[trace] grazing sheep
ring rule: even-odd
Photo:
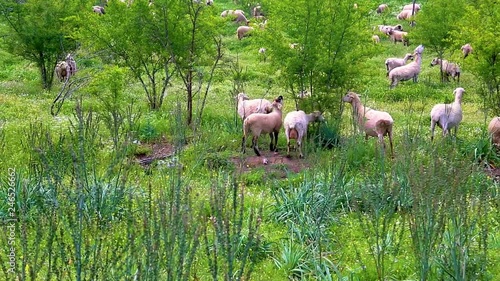
[[[234,22],[239,23],[237,24],[242,24],[242,23],[247,26],[249,25],[249,21],[243,13],[239,11],[235,11],[234,14],[235,17]]]
[[[434,131],[436,123],[443,131],[443,138],[449,133],[450,129],[454,128],[454,134],[456,138],[458,126],[462,119],[462,111],[461,104],[462,96],[465,91],[464,88],[456,88],[453,93],[455,95],[455,99],[453,103],[449,104],[438,104],[433,107],[430,114],[431,118],[431,141],[434,137]]]
[[[443,79],[446,79],[446,81],[449,81],[449,76],[451,76],[454,81],[456,77],[457,78],[457,82],[459,82],[460,76],[460,72],[461,72],[460,68],[457,64],[446,61],[448,60],[440,59],[436,57],[431,62],[431,67],[436,66],[434,65],[439,65],[441,66],[441,70],[443,74]]]
[[[307,127],[310,122],[323,121],[324,119],[320,111],[318,111],[308,114],[301,110],[297,111],[290,112],[285,116],[284,123],[285,133],[287,140],[287,157],[290,157],[290,140],[295,138],[299,152],[299,157],[303,158],[304,156],[302,152],[302,141],[303,137],[307,135]]]
[[[401,24],[398,24],[393,26],[387,25],[378,25],[378,28],[380,32],[388,36],[389,36],[389,31],[393,30],[402,31],[403,31],[403,28]]]
[[[409,45],[409,41],[407,38],[408,33],[403,31],[394,30],[390,29],[388,33],[390,37],[391,41],[393,41],[395,45],[398,42],[402,42],[404,46],[408,46]]]
[[[402,10],[408,10],[412,11],[414,6],[413,7],[413,2],[412,4],[408,4],[404,6]],[[420,4],[416,3],[415,4],[415,12],[416,14],[419,10],[420,12]]]
[[[465,59],[467,56],[473,52],[473,49],[469,43],[466,44],[461,47],[461,50],[464,56],[463,58]]]
[[[226,17],[230,15],[233,15],[234,14],[234,10],[224,10],[221,14],[220,16],[222,17]]]
[[[243,37],[249,36],[251,31],[253,30],[253,27],[247,26],[239,26],[237,29],[237,37],[240,41]]]
[[[376,44],[380,43],[380,39],[378,35],[372,35],[372,41],[375,45]]]
[[[214,3],[214,1],[212,0],[206,0],[206,5],[208,6],[212,6]]]
[[[392,69],[389,73],[388,77],[391,82],[390,89],[394,88],[398,83],[400,81],[404,81],[412,79],[416,83],[418,80],[418,76],[420,72],[421,68],[422,56],[424,49],[423,45],[419,45],[414,51],[414,61],[408,64]]]
[[[252,10],[252,16],[255,17],[264,16],[264,15],[261,10],[261,6],[260,5],[256,5]]]
[[[388,5],[386,4],[380,4],[376,10],[377,14],[380,14],[388,10]]]
[[[92,8],[94,13],[97,13],[99,15],[104,15],[105,13],[104,7],[98,6],[93,6]]]
[[[270,134],[271,141],[270,144],[270,150],[276,152],[277,148],[278,135],[280,130],[282,126],[282,105],[278,97],[272,104],[272,110],[269,114],[263,113],[254,113],[245,118],[243,124],[242,150],[242,154],[246,152],[246,139],[249,134],[253,135],[252,140],[252,147],[257,156],[262,156],[258,148],[258,139],[261,134]]]
[[[500,145],[500,117],[494,117],[490,122],[488,128],[488,132],[491,137],[491,140],[494,146],[499,147]]]
[[[378,140],[384,150],[385,150],[384,136],[387,135],[389,139],[392,157],[394,157],[392,137],[393,137],[393,120],[389,113],[381,111],[374,110],[370,108],[363,106],[359,97],[357,93],[352,92],[348,92],[346,96],[343,97],[342,101],[348,103],[352,104],[353,113],[353,117],[360,128],[362,128],[365,134],[365,139],[368,139],[369,136],[378,137]]]
[[[411,10],[404,10],[402,11],[398,14],[396,18],[399,20],[406,20],[410,19],[413,15],[413,11]]]
[[[402,66],[406,64],[408,60],[413,60],[414,57],[413,56],[411,53],[407,53],[403,58],[390,58],[386,59],[385,63],[387,72],[386,76],[388,76],[390,71],[395,68],[398,67]]]

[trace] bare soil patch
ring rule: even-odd
[[[238,172],[243,173],[249,172],[257,168],[263,168],[268,173],[274,173],[280,175],[280,177],[285,178],[287,175],[286,171],[298,173],[305,169],[309,167],[309,163],[304,160],[297,157],[288,158],[286,155],[281,155],[280,153],[270,152],[262,152],[261,150],[262,156],[250,155],[252,156],[246,155],[242,157],[232,157],[231,160],[234,164]]]

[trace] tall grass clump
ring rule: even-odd
[[[263,258],[267,256],[266,248],[262,246],[262,237],[260,233],[260,229],[262,221],[263,209],[262,204],[258,207],[251,207],[247,208],[245,205],[245,186],[236,182],[234,178],[227,174],[221,173],[213,180],[210,190],[210,195],[207,208],[207,217],[208,221],[204,225],[203,230],[203,238],[206,257],[212,280],[249,280],[257,263]]]
[[[402,145],[407,153],[400,155],[395,164],[393,173],[400,190],[411,197],[410,203],[405,210],[404,214],[407,218],[416,265],[416,271],[421,280],[433,280],[437,278],[451,278],[455,280],[479,280],[484,277],[486,264],[479,262],[487,260],[487,250],[486,243],[489,232],[488,224],[484,221],[487,217],[486,212],[490,208],[491,200],[488,189],[492,183],[482,178],[475,163],[469,159],[463,159],[457,151],[457,142],[450,139],[446,139],[430,144],[425,141],[417,141],[406,138],[409,134],[405,134]]]
[[[277,267],[285,273],[290,279],[313,278],[331,278],[335,276],[340,277],[340,271],[332,260],[338,258],[332,249],[333,237],[330,231],[332,224],[339,221],[337,212],[345,206],[346,200],[346,180],[343,165],[339,164],[323,171],[306,175],[303,181],[273,190],[272,194],[275,201],[271,214],[274,220],[285,225],[289,236],[281,245],[280,254],[274,258]]]

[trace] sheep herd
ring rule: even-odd
[[[300,159],[304,157],[302,150],[303,139],[307,134],[308,123],[324,120],[321,112],[317,111],[307,114],[301,110],[297,110],[287,113],[283,122],[283,97],[279,96],[271,102],[265,99],[250,99],[244,92],[237,95],[237,112],[243,122],[243,134],[241,151],[245,154],[247,137],[252,137],[252,147],[257,157],[262,155],[258,147],[258,140],[261,134],[270,134],[270,150],[276,153],[279,132],[283,126],[287,142],[287,156],[290,157],[291,140],[295,139]],[[363,105],[359,94],[350,91],[342,98],[343,102],[351,104],[353,118],[358,127],[359,131],[364,133],[366,140],[369,136],[376,137],[383,151],[385,151],[384,136],[388,136],[392,157],[394,157],[393,142],[393,127],[394,121],[389,113],[372,109]],[[400,81],[411,80],[417,82],[421,68],[424,45],[419,45],[412,53],[408,53],[402,58],[389,58],[385,61],[386,75],[390,81],[390,89],[394,88]],[[461,100],[465,89],[458,86],[453,92],[455,99],[452,104],[438,104],[433,107],[430,113],[431,121],[431,140],[433,140],[436,125],[442,129],[443,136],[449,135],[452,129],[455,136],[462,118]],[[220,17],[229,19],[238,25],[236,32],[238,40],[250,35],[254,28],[249,25],[250,21],[243,10],[225,10],[221,12]],[[404,31],[401,23],[393,26],[387,25],[378,25],[378,31],[389,38],[395,44],[401,41],[403,45],[408,46],[408,33]],[[443,74],[443,79],[449,80],[450,75],[458,84],[460,77],[460,65],[441,58],[433,58],[431,66],[439,65]],[[67,59],[58,63],[55,71],[60,81],[66,80],[76,72],[76,66],[72,57],[68,55]],[[408,4],[395,16],[399,20],[411,20],[421,9],[420,4]],[[487,128],[495,145],[500,145],[500,117],[494,117]],[[253,19],[260,22],[260,28],[264,28],[267,22],[262,6],[258,4],[251,9],[251,15]],[[469,43],[461,47],[464,59],[474,51]],[[374,11],[378,14],[386,13],[390,10],[388,4],[380,4]],[[104,7],[99,6],[93,6],[92,11],[99,15],[105,15]],[[371,39],[374,44],[380,43],[380,35],[374,34]],[[259,53],[265,61],[266,48],[260,48]],[[290,49],[300,48],[300,44],[292,43]],[[214,5],[213,0],[206,0],[205,5]],[[202,3],[198,0],[193,0],[197,3]]]

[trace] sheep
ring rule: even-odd
[[[464,56],[463,58],[465,59],[467,56],[473,52],[473,49],[469,43],[466,44],[461,47],[461,50]]]
[[[234,10],[225,10],[219,15],[222,17],[227,17],[228,15],[232,15],[234,14]]]
[[[69,76],[73,76],[77,71],[76,62],[72,56],[71,54],[67,54],[66,58],[65,59],[66,62],[69,67]]]
[[[212,6],[214,3],[214,1],[212,0],[206,0],[206,5],[208,6]]]
[[[256,113],[269,113],[272,108],[272,103],[265,99],[254,99],[250,100],[248,96],[244,93],[239,93],[237,96],[237,110],[238,114],[243,120],[251,114]],[[284,97],[280,96],[276,100],[282,103]]]
[[[92,6],[93,12],[98,14],[99,15],[104,15],[105,13],[104,7],[98,6]]]
[[[252,16],[255,17],[263,16],[264,15],[261,10],[261,6],[257,4],[257,6],[255,6],[252,10]]]
[[[307,129],[309,122],[324,121],[322,114],[318,111],[308,114],[301,110],[297,111],[290,112],[285,116],[284,123],[285,133],[287,140],[287,157],[290,157],[290,140],[295,138],[299,152],[299,157],[304,158],[302,151],[302,141],[303,137],[307,135]]]
[[[436,57],[432,60],[430,65],[432,67],[436,65],[440,65],[441,66],[441,70],[443,74],[443,79],[446,79],[446,81],[449,81],[449,77],[450,75],[453,79],[453,80],[457,79],[457,82],[459,82],[460,76],[461,71],[459,66],[456,64],[443,59],[440,59]]]
[[[408,60],[413,60],[414,57],[413,56],[411,53],[407,53],[403,58],[390,58],[386,59],[385,63],[387,72],[386,71],[386,76],[388,76],[390,71],[395,68],[398,67],[402,66],[406,64]]]
[[[389,31],[392,30],[403,31],[403,28],[401,24],[398,24],[393,26],[387,25],[378,25],[378,28],[380,32],[384,34],[389,36]]]
[[[280,130],[282,126],[282,105],[278,97],[272,104],[272,110],[269,114],[263,113],[254,113],[245,118],[243,124],[242,150],[242,154],[246,152],[246,139],[249,134],[253,135],[252,140],[252,147],[257,156],[262,156],[258,148],[258,139],[261,134],[270,134],[271,141],[270,144],[270,150],[276,153],[277,149],[278,135]]]
[[[380,39],[378,35],[372,35],[372,41],[375,45],[376,44],[380,43]]]
[[[456,138],[458,126],[462,119],[462,111],[461,104],[462,96],[465,91],[464,88],[456,88],[453,92],[455,99],[453,103],[449,104],[438,104],[433,107],[430,114],[431,118],[431,140],[435,139],[434,138],[434,132],[436,123],[443,131],[443,138],[449,133],[450,129],[454,128],[454,134]]]
[[[499,147],[500,145],[500,117],[494,117],[490,122],[488,126],[488,132],[491,137],[492,144],[497,147]]]
[[[239,11],[235,11],[234,14],[236,17],[234,21],[235,22],[239,24],[243,23],[247,26],[249,25],[249,21],[243,13]]]
[[[60,82],[65,81],[69,79],[70,70],[70,66],[68,65],[66,61],[59,61],[56,66],[55,69],[56,76],[57,76],[60,81]]]
[[[394,88],[398,83],[400,81],[404,81],[412,79],[416,83],[418,80],[418,76],[421,70],[422,54],[424,50],[424,45],[419,45],[414,51],[414,61],[408,64],[392,69],[389,73],[388,77],[391,82],[390,89]]]
[[[416,3],[415,2],[415,6],[413,4],[412,2],[412,4],[408,4],[404,6],[402,10],[408,10],[412,11],[414,7],[415,7],[415,13],[416,13],[421,10],[420,4]]]
[[[409,41],[407,38],[408,33],[407,32],[390,29],[388,33],[391,39],[394,43],[395,44],[398,42],[402,42],[404,46],[408,46],[409,45]]]
[[[367,140],[369,136],[376,137],[384,150],[385,148],[384,136],[388,135],[391,151],[391,155],[394,159],[393,144],[392,140],[393,136],[393,124],[394,122],[390,114],[386,112],[374,110],[363,106],[358,94],[354,92],[348,92],[342,99],[343,102],[349,103],[352,105],[353,113],[353,117],[360,128],[362,128],[365,134],[365,140]]]
[[[407,20],[409,19],[413,16],[412,12],[413,14],[412,10],[404,10],[402,11],[398,14],[396,18],[399,20]]]
[[[297,49],[299,47],[299,43],[290,43],[289,45],[290,49]]]
[[[253,30],[253,27],[247,26],[239,26],[237,29],[237,37],[240,41],[243,37],[249,36],[251,31]]]
[[[376,10],[377,14],[380,14],[388,10],[388,5],[386,4],[380,4]]]

